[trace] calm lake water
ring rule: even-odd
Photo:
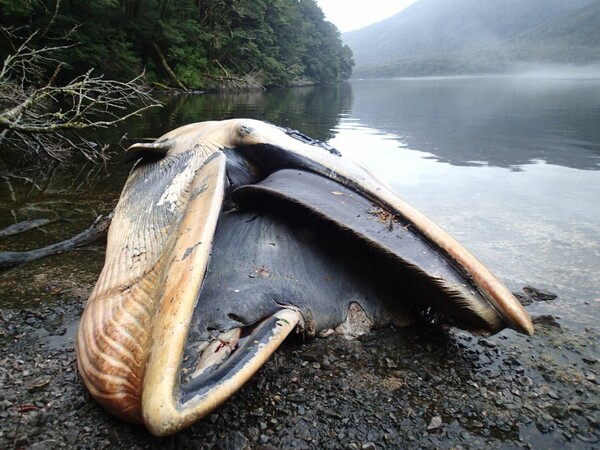
[[[293,128],[327,142],[365,165],[395,188],[399,194],[444,227],[492,269],[514,292],[527,284],[557,293],[560,299],[551,303],[537,303],[527,308],[534,314],[553,314],[572,326],[596,326],[600,312],[600,80],[512,78],[443,78],[357,81],[337,85],[236,94],[218,94],[168,98],[163,109],[151,111],[141,119],[103,137],[115,143],[127,131],[127,142],[154,137],[182,124],[204,120],[249,116]],[[62,235],[66,237],[85,227],[95,213],[112,209],[128,171],[116,159],[105,167],[55,168],[50,179],[37,179],[38,187],[32,187],[33,175],[25,170],[18,172],[23,177],[0,180],[0,228],[17,220],[56,216],[61,218],[54,229],[0,242],[2,249],[33,247]],[[96,276],[102,263],[101,252],[90,252],[84,256],[62,255],[42,264],[60,264],[62,272],[69,271]],[[21,279],[35,278],[35,263],[8,276]],[[4,291],[0,295],[1,303],[11,302]]]

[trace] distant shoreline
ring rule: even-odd
[[[559,79],[588,79],[592,80],[596,79],[600,79],[600,63],[598,64],[581,65],[563,64],[517,64],[511,71],[480,73],[450,74],[445,75],[439,74],[412,76],[393,76],[351,77],[349,81],[387,79],[421,80],[428,79],[462,79],[485,78],[504,78]]]

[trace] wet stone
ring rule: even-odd
[[[539,325],[553,328],[562,329],[561,325],[559,323],[555,317],[551,315],[538,315],[540,316],[536,316],[532,317],[532,321],[534,325]]]
[[[57,447],[57,441],[55,440],[46,440],[42,441],[33,443],[27,447],[27,450],[51,450]]]
[[[595,365],[599,362],[598,358],[585,356],[581,358],[583,362],[589,365]]]
[[[237,431],[233,431],[217,442],[217,448],[220,450],[250,450],[251,448],[250,442],[241,432]]]
[[[74,445],[77,441],[77,439],[79,435],[79,431],[75,430],[74,430],[67,433],[66,438],[67,442],[71,445]]]
[[[48,376],[42,376],[35,379],[29,383],[27,388],[29,392],[37,392],[42,390],[51,382],[51,378]]]
[[[592,383],[596,383],[597,381],[596,375],[590,373],[586,375],[586,381],[588,381]]]
[[[442,424],[442,420],[441,416],[437,416],[433,417],[427,427],[427,430],[430,431],[436,430],[441,427]]]
[[[554,300],[559,296],[549,291],[537,288],[528,285],[523,287],[525,294],[535,301],[550,301]]]

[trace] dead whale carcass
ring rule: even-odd
[[[144,423],[153,434],[164,435],[177,431],[208,414],[238,390],[264,363],[294,328],[308,335],[357,323],[366,328],[409,322],[416,314],[437,313],[452,325],[492,334],[506,327],[531,335],[532,322],[515,297],[473,256],[444,231],[396,195],[388,186],[329,146],[317,144],[303,135],[252,119],[192,124],[176,129],[150,144],[137,144],[128,149],[128,158],[137,161],[123,190],[109,233],[105,265],[85,309],[77,335],[78,369],[90,393],[110,412],[129,421]]]

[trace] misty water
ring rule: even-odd
[[[437,79],[360,80],[343,84],[261,92],[168,97],[162,109],[150,111],[141,119],[100,137],[116,143],[127,132],[125,142],[156,137],[179,125],[202,120],[248,117],[261,119],[298,130],[329,143],[364,165],[389,184],[402,196],[450,232],[498,275],[515,292],[527,284],[559,294],[559,299],[550,303],[535,303],[527,308],[534,314],[553,314],[572,326],[595,326],[600,313],[600,86],[600,79],[502,78],[441,78]],[[51,216],[70,219],[54,224],[54,232],[35,232],[0,242],[2,249],[34,247],[60,237],[65,238],[86,227],[94,213],[111,211],[129,170],[116,157],[105,167],[60,167],[53,169],[50,180],[38,179],[24,170],[21,177],[6,179],[0,185],[0,228],[16,221]],[[15,298],[13,285],[32,284],[41,271],[90,279],[96,278],[102,264],[102,252],[98,249],[51,257],[0,276],[2,303],[45,301],[44,293],[25,290]],[[5,289],[13,289],[10,299]]]

